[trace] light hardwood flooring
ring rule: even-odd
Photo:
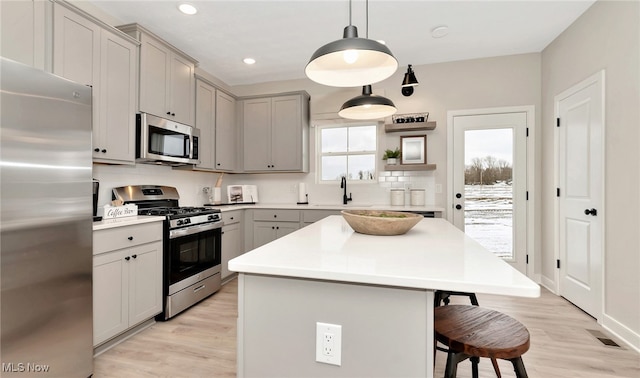
[[[223,286],[216,294],[167,322],[159,322],[100,355],[94,359],[94,377],[235,377],[236,371],[237,279]],[[531,349],[522,357],[530,378],[640,378],[640,355],[614,338],[621,348],[604,345],[587,330],[594,330],[606,333],[593,319],[568,302],[543,289],[541,297],[536,299],[483,295],[478,296],[480,305],[503,312],[519,320],[529,329],[531,336]],[[486,359],[480,359],[480,377],[495,377],[490,361]],[[436,377],[442,377],[446,355],[439,351],[436,356]],[[458,377],[463,378],[471,377],[470,363],[465,361],[459,364]],[[511,365],[505,361],[499,361],[503,377],[515,377]],[[454,298],[451,303],[466,303],[464,298]]]

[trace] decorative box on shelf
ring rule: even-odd
[[[429,112],[422,113],[400,114],[392,116],[392,124],[385,124],[385,132],[411,131],[432,130],[436,128],[436,121],[428,121]]]
[[[128,217],[137,216],[138,214],[138,206],[134,204],[126,204],[128,205],[118,206],[104,205],[104,212],[103,219],[112,219]]]

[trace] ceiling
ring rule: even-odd
[[[94,5],[123,23],[138,23],[199,61],[199,67],[231,86],[304,78],[304,68],[314,51],[322,45],[341,38],[344,27],[349,24],[349,2],[345,0],[299,0],[295,1],[269,0],[256,1],[186,0],[198,8],[198,13],[193,16],[184,15],[177,10],[178,1],[111,1],[91,0]],[[385,41],[399,62],[400,70],[405,71],[407,64],[417,65],[504,55],[540,52],[586,10],[595,0],[550,1],[546,0],[512,1],[430,1],[370,0],[369,5],[369,38]],[[366,37],[366,3],[362,0],[354,0],[352,7],[352,24],[358,27],[359,37]],[[449,34],[441,38],[432,38],[432,29],[442,25],[448,26]],[[253,65],[245,65],[242,60],[250,56],[258,62]]]

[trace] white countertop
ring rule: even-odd
[[[324,219],[233,259],[229,263],[229,270],[238,272],[358,283],[424,289],[434,289],[531,297],[539,297],[540,289],[537,284],[497,257],[445,220],[437,218],[426,218],[403,236],[374,236],[355,233],[341,216],[330,216]]]
[[[443,213],[445,208],[430,205],[424,206],[393,206],[389,204],[351,204],[346,205],[338,204],[314,204],[300,205],[289,203],[257,203],[255,204],[221,205],[205,205],[225,211],[244,209],[275,209],[298,210],[344,210],[348,209],[355,210],[371,210],[404,211],[412,212],[410,211],[423,212],[430,211]]]
[[[132,217],[127,217],[111,219],[104,219],[101,221],[93,222],[93,231],[103,230],[111,228],[129,226],[139,224],[162,221],[166,218],[162,216],[130,216]]]

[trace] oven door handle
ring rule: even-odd
[[[169,232],[169,238],[172,239],[184,236],[192,235],[198,233],[205,231],[222,228],[224,222],[218,221],[220,222],[205,223],[207,224],[193,226],[179,229],[171,230]]]

